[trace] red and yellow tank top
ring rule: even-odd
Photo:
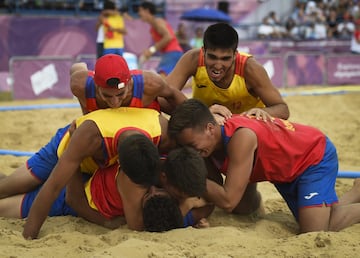
[[[234,115],[225,124],[222,128],[222,138],[225,149],[235,131],[240,128],[248,128],[254,131],[257,137],[258,145],[254,159],[253,171],[250,177],[251,182],[269,181],[275,183],[279,183],[290,182],[305,171],[309,166],[318,164],[322,160],[326,145],[326,138],[324,134],[316,128],[299,124],[276,118],[273,123],[260,121],[246,116]],[[228,157],[226,156],[225,160],[219,163],[223,164],[219,168],[223,174],[226,174],[228,163]]]
[[[173,51],[179,52],[183,52],[183,50],[180,45],[172,28],[169,23],[166,22],[166,25],[169,32],[172,38],[168,45],[167,45],[162,49],[157,50],[163,53],[170,52],[175,52]],[[150,29],[150,33],[152,37],[152,38],[155,43],[161,40],[162,36],[152,27]]]
[[[232,81],[229,87],[225,89],[217,87],[210,79],[207,73],[204,60],[204,53],[201,48],[199,55],[198,67],[195,75],[192,81],[192,97],[200,100],[209,106],[216,104],[220,104],[227,107],[233,114],[239,114],[252,108],[259,107],[265,107],[265,106],[260,99],[252,96],[247,89],[244,77],[244,70],[246,62],[251,55],[237,52],[235,62],[235,73]]]
[[[116,163],[109,167],[102,169],[97,170],[90,179],[85,185],[85,191],[89,205],[92,208],[98,211],[105,217],[109,219],[118,216],[123,216],[124,214],[123,206],[121,197],[119,192],[117,188],[116,179],[118,172],[118,164]]]
[[[103,139],[103,156],[105,160],[104,164],[99,164],[90,157],[85,158],[81,164],[81,171],[92,174],[97,169],[106,167],[114,164],[117,160],[117,145],[120,134],[125,131],[132,130],[137,130],[145,135],[154,142],[154,144],[158,146],[161,136],[161,128],[159,118],[160,113],[158,111],[151,109],[128,107],[121,107],[114,109],[101,109],[87,114],[81,117],[76,120],[76,126],[79,127],[84,121],[89,120],[94,121],[99,129]],[[70,137],[69,132],[67,132],[61,141],[58,148],[58,155],[59,158],[69,143]]]

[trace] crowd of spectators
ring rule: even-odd
[[[275,11],[271,11],[263,18],[261,23],[258,28],[257,35],[259,39],[283,39],[304,40],[337,39],[350,40],[353,36],[357,24],[360,24],[360,0],[318,0],[314,1],[304,0],[297,0],[294,8],[291,14],[282,20],[278,18]]]

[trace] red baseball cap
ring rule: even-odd
[[[116,88],[120,89],[124,87],[130,79],[131,75],[126,61],[122,56],[114,54],[108,54],[98,58],[95,65],[94,76],[94,80],[96,85],[103,88]]]

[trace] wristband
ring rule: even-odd
[[[156,47],[155,46],[151,46],[149,49],[149,51],[152,55],[153,54],[156,52]]]

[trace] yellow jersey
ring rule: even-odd
[[[115,163],[118,158],[117,145],[118,147],[118,138],[122,132],[130,130],[136,130],[142,133],[152,140],[154,144],[158,146],[161,136],[161,126],[159,120],[160,113],[156,110],[150,109],[130,107],[121,107],[119,108],[113,108],[96,110],[81,117],[76,120],[76,126],[78,127],[85,121],[90,120],[95,122],[100,132],[103,139],[103,148],[104,164],[98,164],[90,157],[85,158],[81,164],[81,171],[92,174],[97,169],[107,167]],[[59,158],[66,148],[70,140],[70,135],[68,131],[64,136],[59,145],[57,152]]]
[[[192,81],[192,97],[200,100],[209,106],[216,104],[220,104],[227,107],[232,113],[239,114],[252,108],[259,107],[265,107],[265,106],[260,99],[251,95],[247,89],[244,76],[244,69],[247,59],[252,56],[249,54],[237,52],[235,62],[235,73],[229,87],[225,89],[217,87],[210,79],[207,73],[204,60],[203,50],[201,48],[199,55],[198,67],[195,75]]]

